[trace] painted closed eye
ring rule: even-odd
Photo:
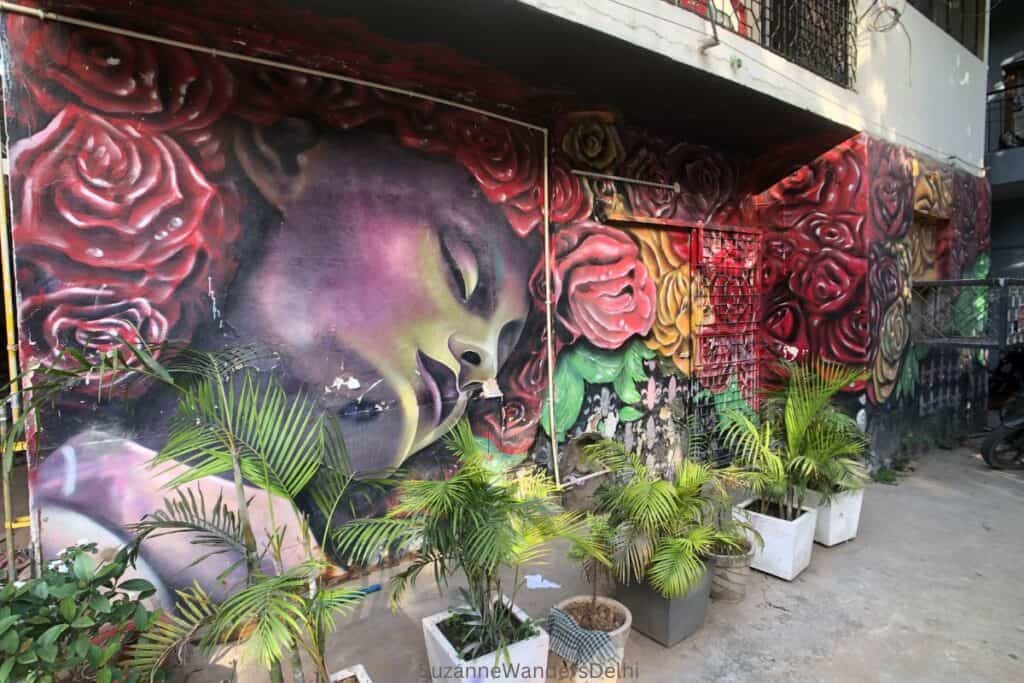
[[[467,243],[452,231],[449,231],[440,238],[441,252],[453,280],[456,297],[463,303],[468,303],[477,289],[479,282],[479,262],[474,252]]]

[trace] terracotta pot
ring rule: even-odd
[[[616,648],[616,661],[587,668],[585,664],[581,669],[577,669],[572,662],[566,662],[573,674],[571,681],[606,681],[613,683],[618,680],[619,666],[624,658],[625,650],[632,624],[632,614],[628,608],[620,602],[609,597],[597,596],[597,602],[610,607],[625,616],[624,623],[618,628],[608,633]],[[589,595],[576,595],[558,603],[556,607],[564,611],[568,605],[579,602],[589,603],[593,597]]]

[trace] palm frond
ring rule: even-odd
[[[329,524],[340,502],[348,490],[354,476],[348,451],[337,417],[332,414],[325,419],[323,426],[321,454],[321,464],[315,476],[310,482],[307,489],[313,502]]]
[[[304,567],[300,567],[278,576],[256,576],[252,583],[229,596],[215,613],[209,631],[203,639],[204,645],[208,647],[215,643],[242,637],[244,655],[267,669],[281,661],[293,650],[298,639],[310,627],[309,616],[305,609],[304,596],[309,586],[309,576]]]
[[[225,504],[219,494],[211,509],[207,509],[204,495],[201,488],[197,490],[191,488],[176,490],[176,498],[164,499],[164,508],[144,517],[140,522],[127,527],[141,539],[158,537],[176,534],[189,534],[189,544],[207,546],[215,548],[192,563],[197,563],[211,556],[231,551],[240,555],[245,555],[245,545],[241,524],[236,513]]]
[[[318,632],[328,632],[333,631],[336,625],[335,618],[349,611],[366,598],[366,593],[363,589],[344,587],[332,587],[319,589],[308,601],[307,611],[316,625]]]
[[[596,463],[614,473],[625,474],[635,474],[647,470],[640,458],[629,450],[620,442],[610,439],[603,439],[595,443],[583,447],[583,455],[585,460]]]
[[[626,584],[642,582],[645,578],[650,562],[655,550],[655,544],[651,537],[627,522],[618,526],[614,543],[612,559],[617,580]]]
[[[653,555],[647,576],[652,588],[667,599],[677,598],[687,593],[699,583],[705,571],[705,565],[702,558],[711,551],[716,540],[716,532],[712,526],[699,526],[690,530],[686,535],[662,539]]]
[[[417,518],[406,518],[384,517],[352,521],[336,529],[332,535],[335,551],[340,558],[362,564],[370,563],[378,556],[392,546],[410,544],[424,533],[424,521]]]
[[[152,682],[173,655],[177,655],[180,662],[184,660],[183,651],[197,636],[201,630],[211,624],[216,613],[216,606],[197,581],[189,589],[178,591],[175,613],[162,613],[128,650],[128,666]]]
[[[233,438],[241,448],[242,468],[245,477],[261,488],[284,498],[295,498],[317,473],[323,452],[323,418],[319,415],[315,402],[303,394],[290,398],[276,380],[259,381],[251,371],[245,371],[242,377],[238,399],[229,403],[238,413],[229,417],[233,423]]]

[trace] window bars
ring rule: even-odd
[[[997,349],[1024,343],[1024,279],[999,278],[986,280],[977,279],[939,280],[914,283],[911,313],[911,332],[913,344],[922,346]]]
[[[856,25],[858,24],[853,0],[665,0],[707,18],[713,14],[716,25],[750,40],[800,66],[845,88],[852,88],[855,82],[856,62]]]

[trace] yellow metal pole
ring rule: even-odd
[[[2,277],[3,307],[5,322],[5,337],[7,345],[7,357],[11,412],[11,423],[4,426],[4,437],[5,450],[3,456],[2,491],[5,525],[4,534],[7,556],[8,579],[13,582],[16,578],[13,524],[13,507],[11,497],[13,461],[14,451],[6,448],[6,432],[16,424],[20,418],[20,397],[18,391],[18,369],[11,245],[7,212],[6,171],[6,162],[0,171],[0,262],[0,277]]]

